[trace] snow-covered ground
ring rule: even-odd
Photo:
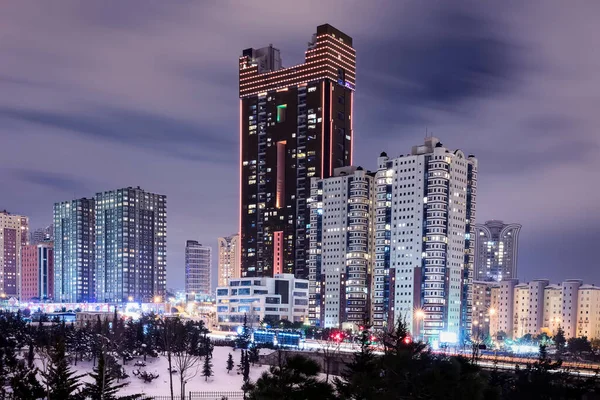
[[[212,362],[213,376],[206,381],[202,374],[203,359],[198,365],[198,372],[195,377],[189,380],[185,388],[185,392],[220,391],[240,391],[243,382],[242,375],[237,373],[237,365],[240,360],[240,350],[234,350],[229,347],[214,347]],[[147,357],[146,367],[138,367],[134,366],[135,361],[144,359],[140,357],[128,362],[124,367],[129,377],[124,381],[130,383],[122,391],[122,395],[141,393],[151,396],[166,396],[170,395],[168,364],[166,357],[160,356],[156,358]],[[145,370],[150,373],[158,373],[159,377],[148,384],[132,374],[134,369]],[[79,361],[77,366],[71,365],[79,374],[86,374],[92,371],[92,362]],[[267,370],[269,366],[260,366],[256,364],[250,367],[250,379],[255,382],[263,371]],[[175,396],[180,395],[180,377],[179,373],[173,373],[173,387]],[[234,368],[228,375],[226,367],[229,352],[231,353],[234,363]],[[90,377],[86,375],[82,380],[90,382]],[[262,349],[260,354],[264,354],[272,351]]]

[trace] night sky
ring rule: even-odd
[[[358,59],[355,117],[355,164],[372,169],[381,150],[392,156],[409,153],[411,146],[422,142],[427,128],[449,148],[459,148],[479,158],[477,223],[493,218],[522,224],[518,275],[520,279],[548,278],[555,282],[576,277],[600,285],[600,263],[595,255],[600,233],[600,192],[597,173],[600,169],[600,59],[597,18],[600,13],[600,2],[527,1],[476,2],[326,1],[100,1],[3,1],[0,11],[0,208],[29,216],[33,229],[51,223],[53,202],[92,196],[98,191],[135,186],[168,196],[168,287],[183,287],[185,240],[194,238],[215,248],[217,237],[238,231],[238,115],[237,62],[243,48],[273,45],[281,50],[284,66],[302,63],[306,46],[318,24],[329,23],[353,37]]]

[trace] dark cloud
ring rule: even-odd
[[[74,193],[80,193],[90,191],[89,186],[90,182],[89,179],[75,177],[68,175],[46,171],[26,169],[14,169],[10,171],[15,178],[23,181],[58,191],[64,192],[70,195]]]
[[[0,111],[0,118],[6,118],[64,130],[77,134],[90,136],[96,139],[114,141],[132,146],[142,147],[176,157],[191,160],[207,160],[219,162],[222,156],[230,153],[236,144],[217,134],[207,134],[202,132],[214,132],[214,127],[207,126],[156,114],[124,109],[96,108],[94,113],[64,113],[3,107]]]
[[[386,99],[388,106],[382,110],[381,116],[390,115],[389,109],[406,108],[416,113],[420,107],[443,111],[455,111],[463,102],[493,95],[511,89],[522,70],[520,49],[503,36],[489,17],[475,9],[454,4],[427,10],[419,14],[421,21],[412,23],[413,32],[407,32],[400,23],[394,34],[390,34],[387,39],[372,43],[363,50],[359,64],[364,70],[359,76],[360,89]]]
[[[581,121],[567,115],[561,114],[541,114],[527,117],[523,123],[523,128],[529,131],[530,130],[536,131],[539,136],[545,136],[549,134],[553,135],[554,134],[567,135],[570,133],[575,133],[582,128]]]

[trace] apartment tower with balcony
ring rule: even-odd
[[[373,228],[374,214],[374,174],[364,170],[360,167],[342,167],[335,169],[332,177],[323,179],[313,178],[311,184],[310,206],[309,251],[309,276],[310,288],[309,317],[311,324],[327,328],[352,329],[368,322],[370,318],[371,277],[373,264],[374,244]]]
[[[449,150],[437,138],[427,137],[423,144],[413,147],[409,154],[391,159],[383,152],[378,159],[378,170],[376,176],[375,240],[376,250],[373,278],[372,319],[375,327],[382,328],[393,325],[399,318],[406,319],[411,331],[431,342],[453,342],[467,338],[471,332],[473,253],[473,227],[476,209],[477,159],[458,150]]]

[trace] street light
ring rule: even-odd
[[[134,299],[133,296],[129,296],[128,299],[129,302],[133,302]]]
[[[159,296],[155,296],[154,299],[154,303],[160,303],[161,299],[161,297]]]
[[[425,313],[424,312],[422,309],[417,309],[415,312],[415,318],[417,319],[418,323],[419,335],[424,342],[424,334],[421,323],[424,322]]]

